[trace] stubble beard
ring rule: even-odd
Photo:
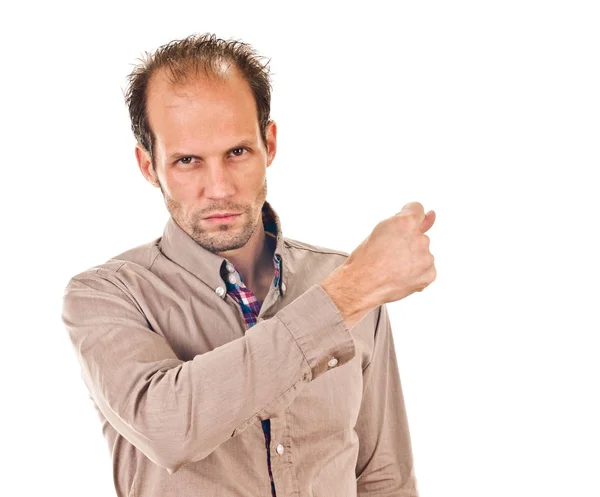
[[[180,227],[200,246],[213,253],[218,253],[238,249],[246,245],[255,231],[259,222],[262,222],[262,209],[267,193],[267,178],[260,189],[253,205],[243,208],[242,213],[231,225],[227,224],[216,225],[206,229],[201,227],[202,222],[200,213],[192,212],[186,216],[179,202],[165,194],[162,184],[158,181],[168,211]],[[241,209],[231,206],[222,206],[217,210],[233,211],[237,212]],[[245,223],[239,227],[240,218]]]

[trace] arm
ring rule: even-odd
[[[386,306],[381,305],[375,333],[375,344],[371,360],[363,372],[363,397],[358,419],[355,427],[359,440],[359,452],[356,468],[358,497],[419,497],[414,471],[411,442],[392,333]]]
[[[83,378],[98,408],[117,431],[155,463],[167,469],[171,475],[185,464],[203,459],[228,439],[240,433],[258,419],[265,419],[288,406],[304,386],[328,370],[327,362],[333,357],[338,358],[338,367],[350,361],[355,355],[354,341],[336,307],[319,285],[314,285],[270,319],[260,322],[248,330],[244,336],[186,361],[179,360],[165,340],[153,331],[132,296],[108,270],[80,274],[68,281],[63,300],[62,319],[81,365]]]

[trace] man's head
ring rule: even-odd
[[[161,190],[168,210],[177,223],[199,244],[212,252],[223,252],[243,247],[262,221],[261,210],[267,195],[266,169],[274,160],[276,149],[276,124],[269,119],[271,88],[267,65],[259,62],[260,58],[250,46],[241,42],[220,40],[210,33],[171,42],[145,58],[130,74],[126,98],[134,134],[137,140],[136,157],[141,171],[148,181]],[[211,222],[203,218],[222,212],[243,213],[229,222]]]

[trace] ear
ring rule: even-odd
[[[266,138],[268,147],[267,154],[267,167],[269,167],[273,161],[275,157],[277,148],[277,127],[275,121],[270,120],[266,128]]]
[[[149,182],[154,186],[158,188],[160,186],[157,178],[155,172],[152,167],[152,162],[149,154],[141,144],[137,143],[135,150],[135,154],[138,165],[141,172],[148,182]]]

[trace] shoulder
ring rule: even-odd
[[[288,249],[297,250],[311,252],[315,254],[321,254],[325,256],[338,256],[344,259],[348,257],[349,253],[338,249],[328,248],[288,238],[289,237],[284,237],[284,243]]]
[[[330,273],[345,262],[349,254],[341,250],[316,245],[284,237],[285,256],[284,265],[284,272],[286,267],[297,277],[308,285],[320,281]]]
[[[104,262],[87,268],[72,276],[69,280],[67,286],[71,285],[74,280],[87,285],[105,283],[121,286],[119,283],[125,284],[129,280],[138,276],[147,274],[151,269],[154,262],[160,253],[158,246],[160,237],[151,241],[132,248],[111,257]]]

